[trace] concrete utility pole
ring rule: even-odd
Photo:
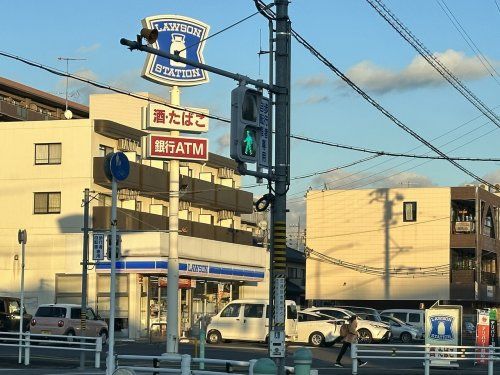
[[[179,269],[178,242],[178,222],[179,200],[179,160],[173,159],[169,161],[170,172],[169,191],[169,245],[168,262],[167,285],[167,353],[178,353],[178,301]],[[170,93],[170,101],[172,105],[180,106],[180,91],[178,86],[173,86]],[[179,131],[171,130],[170,136],[179,137]]]
[[[272,234],[274,248],[272,252],[272,270],[275,294],[279,285],[285,285],[286,269],[286,199],[289,165],[288,155],[289,141],[289,114],[290,72],[289,55],[290,27],[288,15],[288,0],[275,0],[276,12],[276,51],[275,55],[276,69],[276,86],[286,89],[276,92],[275,117],[275,197],[272,206]],[[285,338],[285,323],[277,322],[273,321],[273,330]],[[284,298],[275,298],[275,311],[282,311],[286,313],[286,307]],[[284,358],[278,357],[276,361],[279,375],[285,375]]]
[[[88,224],[89,218],[89,190],[87,187],[84,191],[84,197],[83,204],[84,208],[83,223],[83,244],[82,267],[82,286],[81,309],[80,323],[81,325],[81,336],[85,336],[86,330],[86,319],[87,297],[87,275],[89,238],[89,228]],[[80,354],[80,368],[83,369],[85,368],[85,351],[82,350]],[[84,348],[83,341],[81,347]]]
[[[21,282],[20,305],[20,310],[19,315],[20,313],[19,330],[19,345],[18,362],[22,364],[22,346],[24,318],[24,285],[25,263],[25,246],[27,242],[27,233],[25,229],[18,231],[18,241],[21,246]]]

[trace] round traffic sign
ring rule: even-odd
[[[130,166],[129,161],[126,155],[122,152],[116,152],[111,156],[109,165],[112,176],[118,181],[123,181],[128,177],[130,170]]]

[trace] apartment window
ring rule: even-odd
[[[110,153],[112,153],[114,152],[114,148],[109,146],[104,145],[100,144],[102,145],[99,145],[99,156],[103,157]]]
[[[193,170],[186,166],[181,166],[179,169],[179,170],[180,175],[189,176],[187,177],[192,177],[192,174]]]
[[[61,164],[61,143],[48,143],[46,144],[35,144],[35,164],[38,165],[57,164]]]
[[[55,214],[61,212],[61,192],[38,192],[34,194],[34,214]]]
[[[417,202],[404,202],[403,205],[403,221],[406,222],[413,222],[417,221]]]

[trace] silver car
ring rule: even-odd
[[[396,318],[388,316],[381,316],[382,321],[390,325],[391,333],[392,338],[400,339],[404,343],[409,343],[413,341],[422,339],[423,335],[420,329],[417,327],[412,326]]]

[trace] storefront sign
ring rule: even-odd
[[[489,310],[478,310],[477,313],[476,338],[476,346],[487,347],[490,343],[490,329],[489,314]],[[488,350],[486,349],[478,349],[476,357],[478,363],[483,364],[487,364]]]
[[[187,17],[176,15],[158,15],[148,17],[142,20],[143,27],[158,30],[158,40],[153,44],[154,48],[174,54],[176,54],[180,57],[200,63],[204,63],[204,58],[202,53],[209,30],[209,26],[203,22]],[[202,84],[209,81],[208,72],[204,70],[156,55],[148,54],[142,73],[143,77],[154,82],[166,85],[191,86]]]
[[[193,284],[191,279],[183,278],[179,278],[179,289],[188,289],[193,288]],[[158,286],[161,287],[167,287],[167,277],[158,277]],[[194,288],[196,285],[195,283],[195,285]]]
[[[494,345],[494,346],[498,346],[498,340],[497,319],[497,309],[495,308],[491,308],[489,314],[489,322],[490,330],[489,328],[490,339],[490,343]]]
[[[456,350],[442,347],[444,346],[453,346],[460,345],[461,339],[461,325],[462,315],[460,306],[436,306],[425,310],[425,328],[426,332],[425,339],[425,344],[430,346],[430,350],[431,366],[458,366],[458,364],[450,362],[457,356],[451,353]]]
[[[209,268],[208,265],[204,265],[191,263],[188,263],[187,266],[187,270],[188,272],[197,273],[201,273],[205,274],[209,272]]]
[[[183,137],[178,137],[155,135],[147,135],[147,158],[154,159],[166,159],[189,160],[197,160],[204,161],[208,160],[208,139],[203,138]]]
[[[209,109],[195,108],[178,109],[159,104],[150,103],[145,109],[145,114],[143,122],[143,128],[157,130],[176,130],[186,132],[198,133],[207,132],[209,129]]]

